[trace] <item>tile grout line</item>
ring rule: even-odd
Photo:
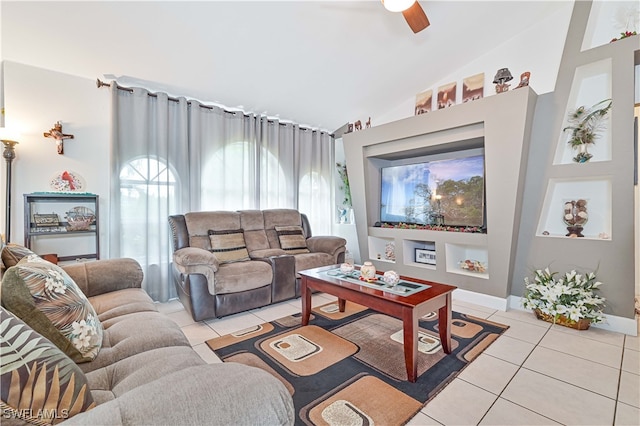
[[[549,419],[559,424],[559,422],[533,410],[531,408],[522,406],[506,398],[502,398],[502,395],[511,382],[512,382],[520,370],[524,368],[524,364],[534,351],[539,345],[543,338],[544,338],[551,328],[549,327],[538,341],[533,348],[518,367],[513,375],[502,389],[494,401],[483,415],[480,420],[477,424],[481,423],[495,404],[501,398],[513,404],[523,408],[536,414]]]

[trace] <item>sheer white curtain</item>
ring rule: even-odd
[[[112,170],[110,206],[110,257],[132,257],[140,263],[144,272],[143,286],[154,300],[165,301],[175,296],[175,291],[170,283],[170,264],[171,254],[168,215],[184,211],[188,201],[189,175],[187,117],[187,101],[183,98],[171,102],[166,94],[160,93],[151,96],[143,89],[120,90],[112,83]]]
[[[313,235],[330,235],[334,205],[331,188],[333,168],[332,139],[327,133],[302,129],[297,129],[296,136],[296,144],[298,169],[297,173],[298,179],[298,208],[302,213],[306,213],[309,219]]]
[[[315,235],[330,234],[333,205],[330,186],[333,170],[332,137],[323,132],[300,128],[296,125],[241,112],[229,112],[217,106],[210,106],[180,98],[173,100],[163,93],[151,94],[143,89],[121,89],[114,82],[111,86],[112,102],[112,176],[110,230],[110,257],[133,257],[141,263],[145,274],[143,285],[155,301],[165,301],[175,295],[170,270],[172,251],[167,219],[169,215],[194,211],[281,208],[296,208],[308,215]]]

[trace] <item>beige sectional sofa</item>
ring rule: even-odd
[[[93,425],[156,424],[179,425],[294,424],[294,412],[291,397],[281,382],[262,370],[234,363],[206,364],[194,350],[178,326],[169,318],[158,312],[156,305],[141,287],[142,271],[138,263],[130,259],[104,260],[69,265],[62,268],[68,276],[86,296],[101,325],[101,346],[94,359],[88,362],[76,363],[57,347],[27,324],[32,318],[20,318],[10,311],[12,305],[17,312],[23,312],[19,302],[7,292],[17,292],[23,276],[30,280],[30,264],[54,270],[52,264],[23,262],[11,267],[18,258],[7,256],[2,251],[6,269],[2,278],[2,309],[0,321],[2,334],[2,424],[24,424],[38,420],[45,424],[54,416],[53,423]],[[72,395],[76,403],[70,405],[68,396]]]
[[[169,217],[174,252],[172,269],[177,292],[182,303],[196,321],[225,316],[300,296],[299,271],[343,262],[346,249],[346,239],[334,236],[313,236],[307,216],[294,209],[269,209],[261,210],[194,212]],[[235,254],[230,261],[228,256],[230,252]],[[224,245],[226,237],[229,245]]]

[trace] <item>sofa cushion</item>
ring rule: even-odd
[[[205,364],[201,357],[190,347],[184,346],[173,346],[150,350],[130,357],[85,374],[96,404],[100,404],[119,397],[129,391],[175,372],[197,365]]]
[[[34,252],[24,246],[13,243],[7,243],[2,249],[0,256],[5,268],[8,268],[16,265],[21,259],[30,255],[36,255]]]
[[[276,226],[275,229],[276,230],[281,248],[288,254],[310,253],[308,247],[307,249],[306,241],[303,230],[301,226]]]
[[[271,265],[264,261],[255,260],[253,261],[238,263],[230,263],[221,265],[217,274],[216,272],[214,285],[216,294],[235,293],[259,288],[271,284],[273,279],[273,271]]]
[[[295,260],[295,267],[296,275],[299,271],[313,268],[330,265],[334,263],[334,257],[326,253],[319,252],[317,253],[305,253],[299,254],[294,256]]]
[[[241,229],[240,214],[236,212],[224,211],[209,211],[207,212],[193,212],[185,214],[185,222],[189,236],[189,246],[210,250],[211,246],[209,237],[208,230],[218,230]]]
[[[33,254],[20,260],[18,264],[8,269],[4,275],[2,282],[2,303],[6,308],[56,345],[76,362],[86,362],[94,359],[99,352],[102,342],[102,326],[95,311],[84,294],[63,269]]]
[[[245,243],[243,229],[236,229],[234,230],[208,230],[208,234],[210,239],[211,251],[221,263],[230,263],[250,260],[249,254]]]
[[[91,297],[89,297],[89,301],[94,308],[101,322],[114,318],[137,312],[157,312],[157,306],[144,290],[139,288],[131,288],[114,291]]]
[[[190,343],[178,325],[168,317],[157,312],[137,312],[111,318],[103,321],[104,331],[102,348],[96,358],[91,362],[79,364],[80,368],[86,373],[107,366],[124,359],[144,352],[159,348],[175,346],[190,346]]]
[[[2,340],[2,374],[0,378],[0,392],[3,405],[3,420],[10,422],[12,418],[36,424],[52,424],[93,408],[95,404],[84,374],[76,364],[51,342],[36,332],[23,322],[4,309],[0,307],[0,333]]]

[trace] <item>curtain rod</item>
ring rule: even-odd
[[[104,86],[111,87],[111,83],[116,84],[116,88],[120,90],[126,91],[132,93],[135,89],[131,88],[118,85],[116,81],[111,82],[113,83],[103,82],[98,78],[96,81],[97,88],[100,88]],[[242,113],[244,117],[250,117],[250,115],[246,114],[241,111],[231,111],[224,108],[220,107],[224,112],[230,114],[234,115],[238,113]],[[322,132],[322,131],[305,127],[299,126],[301,130],[314,132],[318,131]],[[210,106],[199,103],[199,107],[206,109],[213,110],[214,106]],[[174,97],[168,96],[169,101],[177,102],[180,100]],[[148,96],[152,97],[157,98],[157,94],[147,91]],[[275,120],[271,120],[267,118],[268,123],[275,123]],[[281,126],[285,126],[288,124],[286,123],[277,122]],[[190,106],[192,101],[187,101]]]

